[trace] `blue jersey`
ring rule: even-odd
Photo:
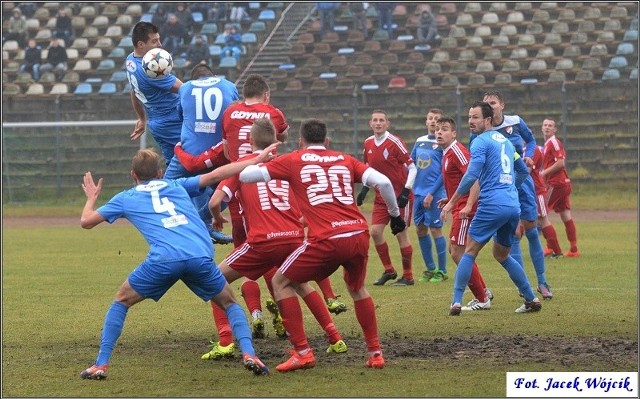
[[[180,139],[180,131],[182,123],[182,115],[178,112],[179,98],[178,93],[172,93],[170,90],[176,82],[176,77],[170,74],[162,78],[151,78],[143,71],[142,62],[142,57],[136,57],[132,53],[127,56],[125,67],[126,65],[127,76],[133,92],[144,107],[147,117],[147,123],[156,141],[163,141],[174,146]]]
[[[96,210],[111,224],[119,218],[124,218],[130,221],[143,236],[150,246],[148,258],[151,262],[164,262],[203,257],[212,258],[214,254],[210,238],[206,227],[192,203],[190,196],[202,194],[199,184],[200,177],[192,177],[173,180],[153,180],[139,184],[116,195],[104,205]]]
[[[534,158],[533,157],[535,151],[536,143],[534,135],[523,119],[517,115],[503,115],[503,122],[497,126],[493,126],[493,129],[501,133],[510,140],[518,154],[524,157]],[[470,139],[471,142],[476,136],[476,135],[472,133]],[[526,148],[523,147],[523,141],[525,142]]]
[[[437,143],[434,135],[426,135],[418,138],[415,143],[411,153],[411,157],[414,161],[417,168],[416,178],[413,187],[414,195],[424,196],[432,193],[434,203],[446,196],[441,177],[441,164],[443,155],[443,151]]]
[[[513,207],[519,207],[517,190],[515,185],[516,181],[514,177],[514,147],[502,134],[494,130],[490,130],[476,136],[470,146],[471,158],[467,171],[458,189],[461,194],[468,190],[477,178],[480,187],[479,202],[479,208],[483,204]]]
[[[179,110],[183,119],[180,140],[184,150],[193,155],[197,155],[222,141],[222,116],[228,106],[240,98],[235,84],[222,77],[215,76],[186,82],[179,88]]]

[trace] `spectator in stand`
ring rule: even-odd
[[[368,28],[367,9],[369,6],[369,2],[352,2],[348,4],[353,15],[353,29],[362,31],[364,35],[365,39],[368,38]]]
[[[186,62],[185,67],[192,67],[198,64],[209,64],[210,59],[210,55],[209,48],[207,43],[204,39],[204,36],[198,35],[195,39],[195,43],[191,44],[187,52]]]
[[[209,22],[227,21],[227,2],[213,2],[215,3],[209,3],[212,5],[208,9],[206,14]]]
[[[47,61],[41,68],[41,73],[51,72],[52,70],[56,77],[56,80],[60,81],[63,77],[67,70],[67,62],[68,58],[67,56],[66,49],[59,44],[61,39],[51,38],[50,46],[48,50]]]
[[[18,6],[25,17],[27,19],[31,18],[34,16],[36,9],[37,11],[38,6],[36,3],[32,2],[20,2]]]
[[[184,2],[176,3],[176,8],[174,12],[179,22],[181,23],[185,30],[185,34],[183,38],[184,43],[190,43],[193,36],[194,28],[195,23],[194,22],[192,13],[190,9]]]
[[[333,31],[335,26],[335,18],[336,10],[340,7],[340,3],[336,2],[317,2],[316,7],[320,15],[321,23],[320,37],[323,38],[326,30]]]
[[[69,46],[73,43],[74,35],[71,18],[67,14],[66,10],[64,8],[60,8],[57,15],[56,20],[55,30],[53,32],[53,36],[64,40],[65,46]]]
[[[4,40],[13,40],[17,41],[19,47],[24,47],[26,43],[28,35],[27,32],[26,18],[23,15],[20,9],[16,7],[12,11],[12,15],[9,22],[8,30],[4,37]]]
[[[233,2],[229,18],[231,22],[239,23],[246,19],[251,19],[246,9],[246,3],[242,2]]]
[[[167,14],[165,9],[163,5],[158,5],[155,12],[152,17],[152,24],[158,27],[163,27],[164,25],[167,21]]]
[[[40,77],[41,55],[41,47],[36,43],[35,39],[29,39],[25,52],[24,63],[20,67],[19,72],[27,72],[31,73],[32,77],[35,81],[38,81]]]
[[[565,164],[566,154],[562,143],[556,136],[557,129],[555,120],[549,118],[545,118],[542,125],[542,130],[545,140],[543,162],[543,169],[540,174],[545,180],[550,189],[547,206],[560,214],[561,219],[565,226],[566,234],[570,244],[570,250],[563,255],[567,257],[580,257],[577,245],[577,230],[570,211],[571,206],[570,201],[570,196],[572,188],[570,180],[567,173]]]
[[[427,10],[423,10],[420,17],[418,22],[417,33],[417,39],[419,43],[427,45],[430,47],[435,44],[436,40],[440,37],[437,30],[437,26],[436,21],[434,16],[431,12]]]
[[[238,33],[234,24],[228,24],[225,29],[224,33],[224,37],[225,45],[221,50],[223,57],[234,57],[238,63],[242,52],[242,47],[241,41],[242,37],[240,33]]]
[[[392,14],[395,8],[396,4],[395,2],[379,2],[374,4],[377,9],[378,13],[378,30],[386,30],[389,34],[389,38],[393,38],[393,16]]]
[[[183,44],[183,40],[186,33],[185,27],[184,27],[175,14],[171,13],[168,16],[167,21],[161,30],[161,37],[164,37],[162,43],[163,48],[173,55],[178,53],[181,45]]]

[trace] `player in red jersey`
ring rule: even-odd
[[[565,163],[566,156],[563,145],[555,135],[557,130],[556,124],[553,119],[547,118],[543,120],[542,131],[545,139],[542,176],[550,189],[547,206],[559,214],[565,226],[566,234],[570,244],[570,250],[564,254],[568,257],[580,257],[577,245],[577,231],[570,210],[571,206],[570,201],[570,196],[572,189],[571,183],[566,170]]]
[[[443,148],[443,156],[441,164],[443,183],[447,197],[438,201],[438,205],[441,209],[455,193],[468,166],[470,159],[470,154],[467,148],[456,140],[457,134],[456,125],[453,119],[446,117],[441,117],[437,120],[435,134],[437,143]],[[469,193],[461,197],[452,210],[452,223],[449,234],[450,240],[449,251],[454,262],[458,264],[465,250],[469,225],[476,211],[479,188],[477,181],[472,187]],[[475,298],[460,310],[486,310],[491,308],[492,292],[487,289],[476,262],[474,261],[468,285]],[[444,220],[443,214],[440,219]]]
[[[300,150],[278,157],[271,162],[255,168],[247,168],[239,176],[241,182],[268,182],[273,179],[288,181],[308,225],[307,238],[301,246],[291,254],[278,270],[272,280],[276,300],[291,342],[294,347],[291,358],[276,367],[280,372],[315,367],[315,359],[304,330],[301,308],[295,294],[295,288],[301,283],[330,276],[340,265],[344,268],[343,278],[353,300],[357,320],[361,326],[368,351],[367,367],[382,368],[384,364],[379,337],[374,303],[364,285],[369,247],[369,234],[367,221],[356,205],[353,195],[353,185],[359,182],[377,189],[384,199],[390,216],[392,233],[396,234],[406,229],[406,224],[401,216],[391,182],[387,177],[349,155],[325,148],[328,142],[326,124],[316,119],[302,121],[300,129]]]
[[[241,184],[237,175],[222,181],[217,188],[209,203],[216,227],[221,228],[224,220],[221,214],[221,202],[235,198],[240,206],[240,214],[247,229],[247,240],[233,250],[220,265],[220,270],[230,284],[243,276],[254,281],[264,275],[272,295],[271,279],[276,270],[294,250],[302,244],[304,237],[304,230],[299,209],[291,195],[288,181],[272,180],[267,183]],[[327,352],[342,353],[347,351],[347,346],[337,330],[321,296],[306,282],[297,286],[297,293],[301,296],[324,331],[329,341]],[[275,127],[269,119],[255,119],[250,131],[253,153],[244,155],[242,159],[255,158],[267,147],[275,141]],[[229,323],[224,311],[216,306],[214,312],[220,340],[209,354],[209,358],[232,357],[235,347]]]
[[[393,185],[402,216],[408,227],[410,224],[414,197],[412,191],[413,184],[417,171],[409,152],[401,138],[389,132],[390,122],[385,111],[381,110],[373,110],[369,124],[374,134],[366,139],[364,143],[364,162],[390,179]],[[384,228],[389,222],[389,216],[386,210],[385,203],[379,193],[376,193],[372,215],[371,235],[384,268],[382,275],[373,285],[383,285],[388,281],[398,278],[390,257],[388,245],[384,237]],[[402,260],[403,276],[392,285],[399,286],[415,285],[412,269],[412,248],[407,229],[396,236],[399,244]],[[358,205],[362,204],[367,193],[368,189],[364,186],[358,197]]]
[[[543,168],[543,151],[540,146],[536,146],[533,157],[533,165],[529,167],[532,178],[534,183],[538,213],[538,219],[539,227],[546,241],[547,246],[544,251],[544,257],[558,258],[563,255],[559,244],[554,226],[549,220],[546,202],[547,190],[546,184],[540,173]]]

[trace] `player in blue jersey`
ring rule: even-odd
[[[268,154],[277,147],[273,145],[265,149],[265,155],[221,167],[209,173],[195,177],[172,180],[162,180],[161,156],[151,149],[139,150],[133,158],[131,176],[136,186],[116,195],[105,204],[96,210],[96,204],[102,188],[102,177],[96,185],[90,171],[85,174],[82,187],[87,198],[82,213],[80,223],[83,228],[90,229],[103,222],[112,223],[120,218],[125,218],[135,226],[149,244],[150,249],[145,260],[132,271],[116,293],[115,298],[105,316],[99,353],[94,364],[79,375],[84,379],[103,379],[107,377],[109,359],[123,328],[125,319],[129,308],[147,298],[157,301],[180,279],[203,301],[213,301],[226,310],[234,335],[242,349],[244,366],[256,374],[268,374],[268,368],[256,357],[246,316],[234,297],[233,292],[213,261],[213,249],[205,226],[192,204],[190,196],[202,193],[201,189],[240,172],[247,166],[268,160]]]
[[[544,249],[540,240],[537,225],[537,208],[535,186],[532,177],[528,176],[518,190],[518,195],[521,208],[521,213],[520,217],[529,246],[529,253],[537,276],[538,290],[544,299],[553,299],[553,294],[546,278],[546,263],[544,255]],[[504,99],[501,93],[497,91],[486,92],[482,101],[489,103],[494,111],[493,128],[504,135],[511,142],[518,153],[530,168],[534,165],[533,158],[536,146],[536,141],[532,132],[522,118],[516,115],[504,115]],[[512,246],[511,253],[524,269],[524,264],[520,244],[521,234],[516,234],[516,243]]]
[[[173,156],[174,145],[180,140],[182,121],[182,115],[176,111],[179,103],[178,90],[183,83],[172,74],[160,78],[150,78],[142,69],[142,58],[150,49],[162,47],[158,28],[151,23],[142,21],[135,25],[132,32],[133,52],[126,57],[125,67],[131,88],[131,102],[138,119],[134,129],[130,136],[132,141],[138,139],[145,131],[147,125],[151,134],[158,145],[167,165]]]
[[[179,87],[179,94],[178,111],[182,120],[180,140],[180,144],[183,150],[192,155],[198,155],[217,144],[222,142],[222,115],[228,106],[240,98],[235,84],[222,77],[216,76],[209,66],[200,63],[192,69],[190,80]],[[205,223],[214,242],[226,244],[232,241],[232,238],[217,231],[211,226],[212,217],[207,206],[215,188],[208,187],[203,194],[192,199],[202,218]],[[164,177],[168,179],[193,176],[197,174],[188,171],[174,154],[166,170]]]
[[[411,155],[417,169],[416,177],[413,188],[415,197],[413,212],[413,216],[421,252],[426,269],[419,281],[441,282],[449,278],[446,267],[447,245],[446,239],[442,233],[443,223],[440,219],[440,210],[437,206],[438,201],[446,197],[442,181],[441,162],[443,154],[442,148],[437,144],[435,134],[437,120],[444,115],[442,110],[434,108],[429,110],[426,117],[426,126],[429,134],[419,137],[416,141],[412,150]],[[433,258],[430,232],[435,243],[438,262],[437,269]]]
[[[460,315],[462,297],[469,280],[473,264],[479,252],[490,239],[494,235],[493,256],[507,271],[511,279],[525,298],[525,303],[515,310],[518,314],[541,310],[541,304],[530,285],[524,270],[509,253],[514,240],[514,233],[520,219],[520,210],[516,185],[520,184],[528,174],[528,170],[519,156],[515,155],[514,146],[500,133],[494,130],[492,126],[493,110],[487,102],[476,102],[470,108],[468,121],[472,133],[476,136],[470,147],[471,158],[467,171],[464,175],[455,193],[443,208],[441,216],[443,221],[454,206],[458,199],[469,191],[474,182],[478,181],[480,188],[477,211],[470,224],[469,235],[464,254],[460,260],[455,275],[453,300],[450,309],[450,315]]]

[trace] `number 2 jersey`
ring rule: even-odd
[[[234,197],[238,199],[247,237],[246,241],[251,244],[268,243],[276,239],[278,243],[289,242],[302,242],[304,234],[300,211],[294,198],[291,197],[290,182],[274,179],[268,182],[248,183],[241,183],[237,174],[221,182],[216,189],[225,192],[226,200]],[[258,154],[248,154],[245,159],[255,158]]]
[[[308,239],[317,241],[338,235],[367,230],[368,226],[365,218],[356,205],[353,195],[353,183],[362,182],[363,176],[369,167],[350,155],[330,150],[321,145],[314,145],[302,150],[298,150],[276,158],[264,165],[271,179],[287,180],[308,226]]]
[[[190,196],[202,194],[199,184],[200,176],[170,180],[151,180],[137,185],[116,195],[104,205],[96,210],[111,224],[119,218],[124,218],[130,221],[139,231],[150,246],[148,259],[153,262],[161,262],[174,261],[202,257],[213,257],[213,250],[210,238],[205,225],[192,203]]]

